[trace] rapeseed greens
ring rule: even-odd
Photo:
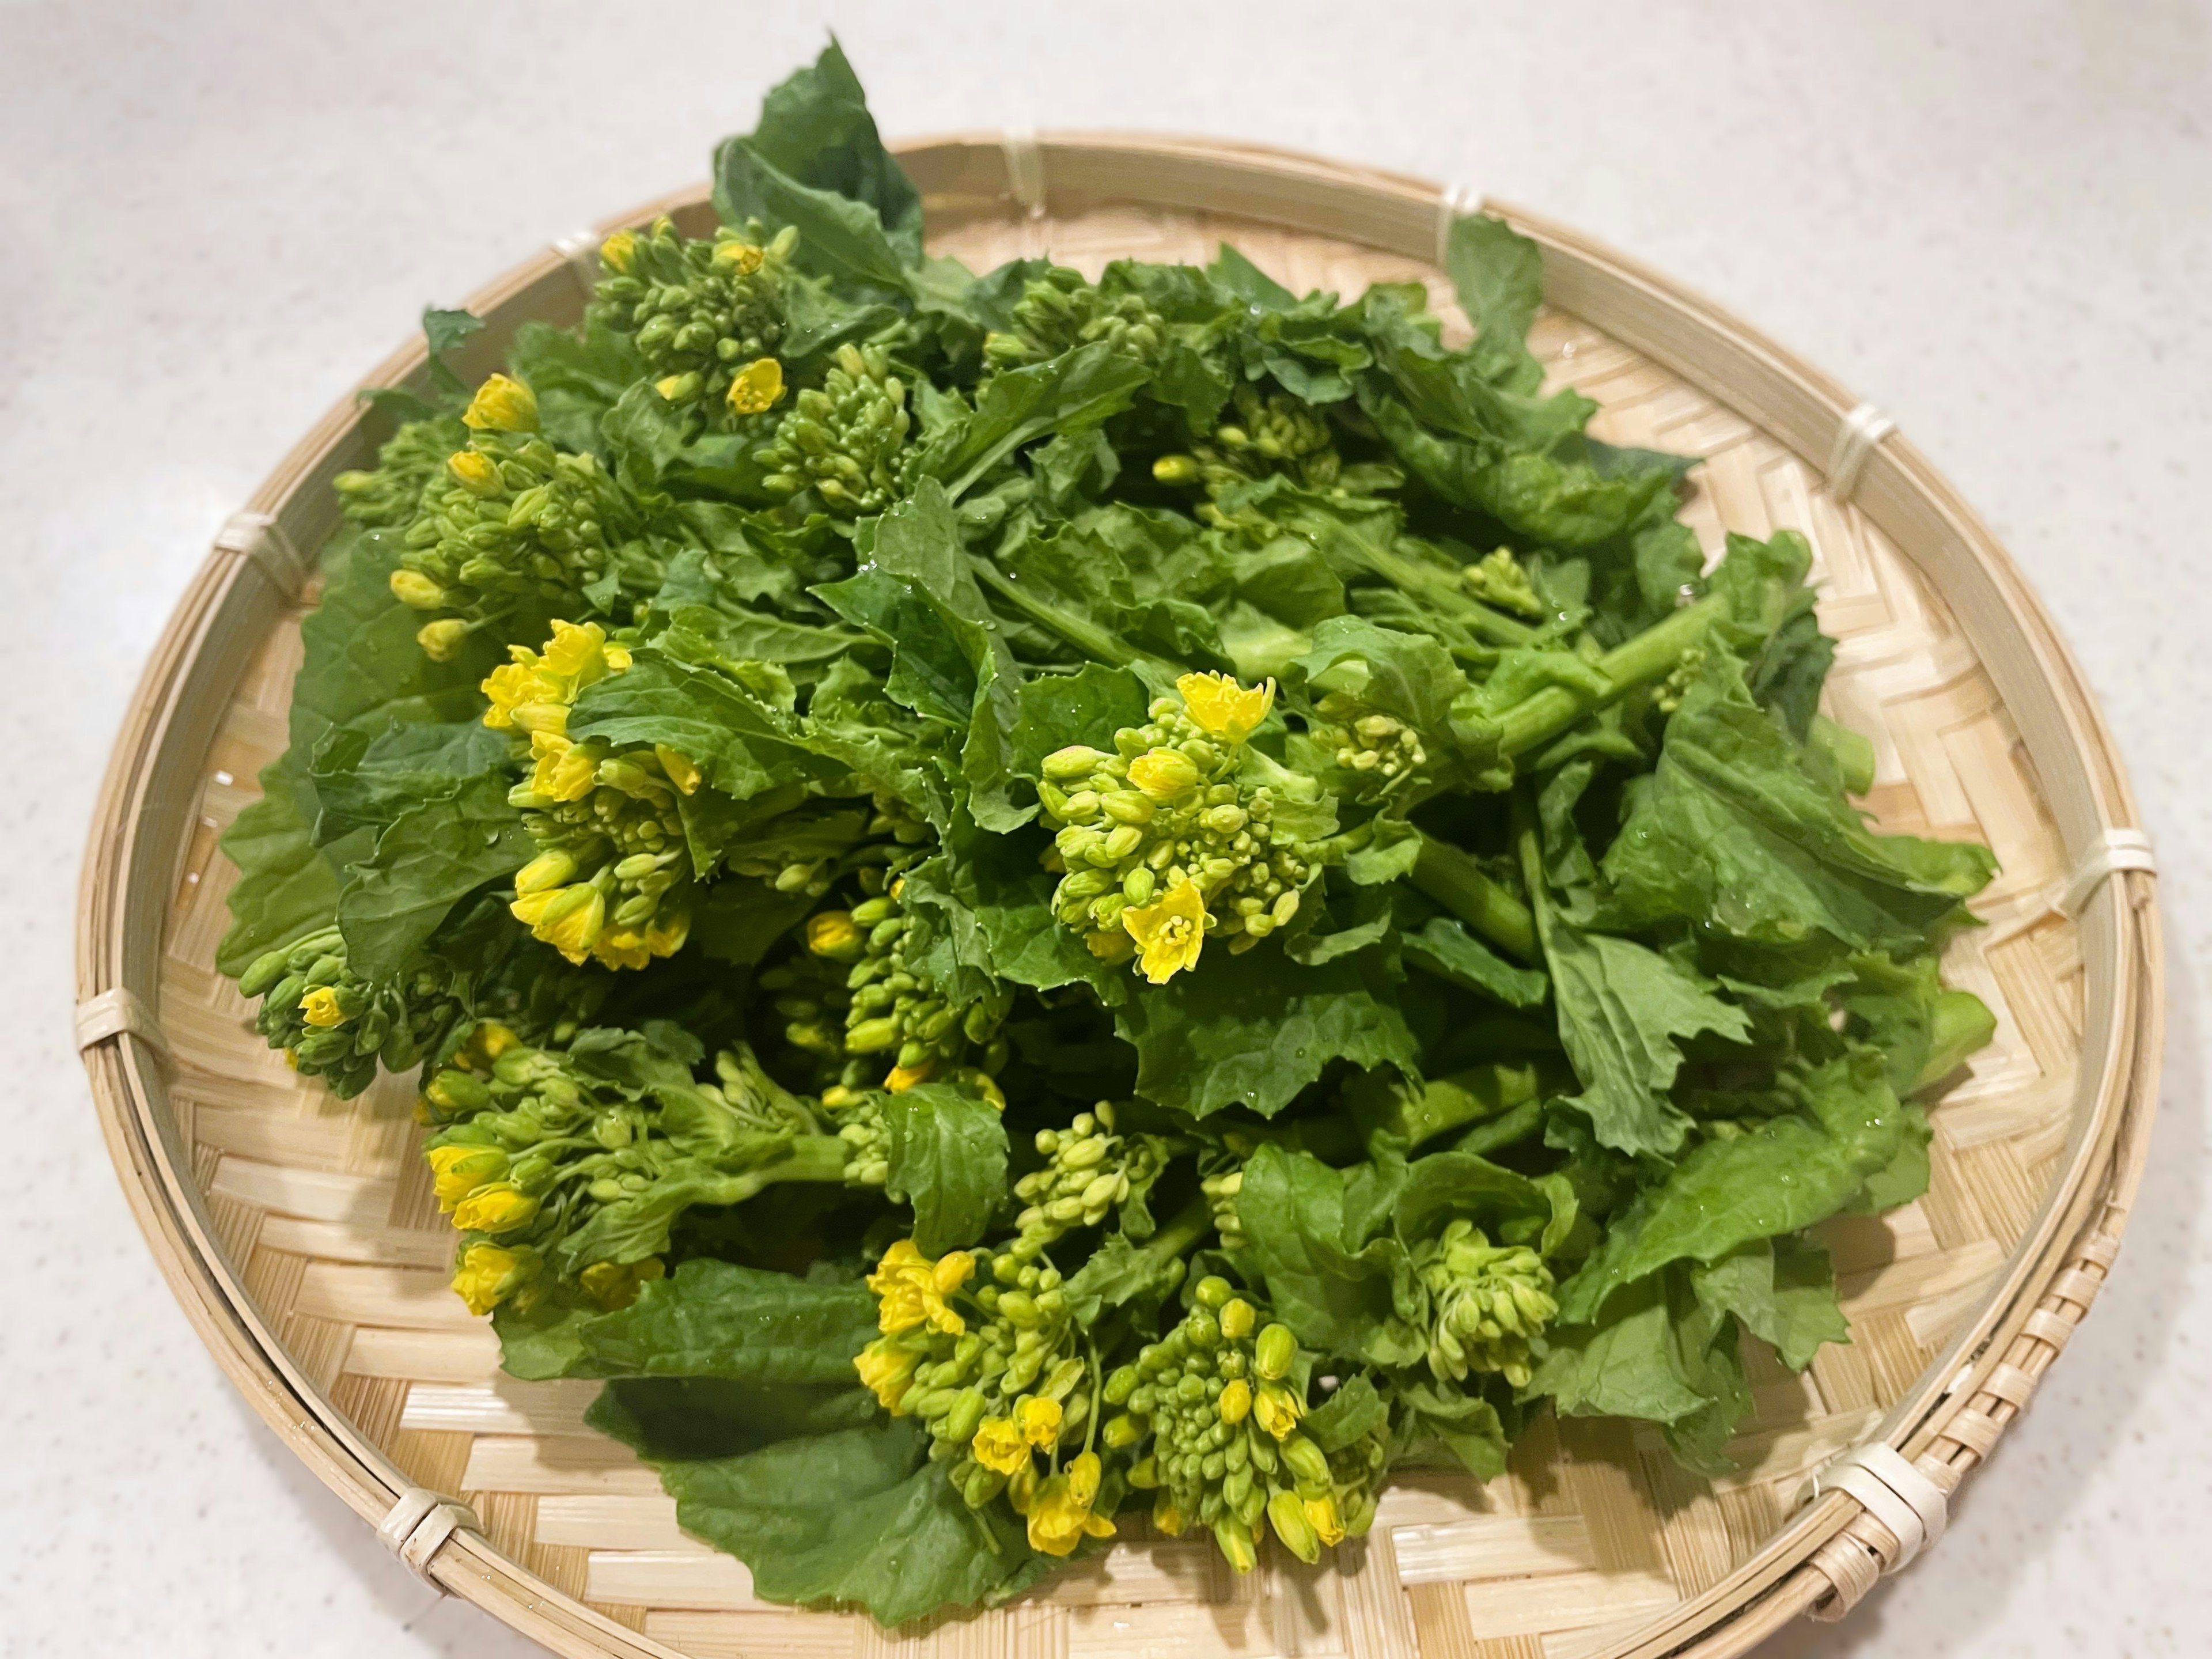
[[[716,154],[717,230],[695,238],[665,219],[608,237],[583,325],[519,332],[503,370],[468,386],[445,363],[475,319],[433,311],[428,386],[380,396],[378,464],[337,481],[348,526],[326,552],[284,754],[224,844],[241,871],[222,958],[271,1044],[343,1094],[417,1069],[432,1187],[457,1229],[453,1289],[499,1330],[510,1372],[609,1379],[592,1419],[659,1468],[686,1528],[744,1559],[763,1597],[862,1605],[885,1624],[1012,1597],[1137,1513],[1249,1569],[1267,1536],[1304,1560],[1366,1528],[1393,1468],[1438,1458],[1491,1477],[1533,1413],[1610,1413],[1652,1422],[1691,1468],[1718,1472],[1748,1403],[1747,1345],[1796,1369],[1846,1334],[1818,1223],[1908,1201],[1926,1185],[1929,1096],[1991,1034],[1988,1011],[1940,981],[1939,954],[1994,866],[1984,848],[1875,834],[1850,801],[1864,746],[1815,713],[1827,663],[1799,537],[1732,538],[1714,565],[1678,517],[1690,462],[1589,437],[1589,402],[1547,386],[1524,341],[1540,296],[1537,250],[1495,219],[1459,219],[1446,264],[1474,338],[1459,343],[1417,284],[1297,296],[1229,248],[1203,268],[1118,261],[1094,276],[1037,258],[979,276],[922,251],[921,208],[834,45]]]

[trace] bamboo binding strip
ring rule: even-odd
[[[1548,305],[1534,343],[1553,374],[1603,403],[1601,435],[1703,456],[1687,516],[1703,536],[1799,526],[1821,561],[1824,623],[1842,642],[1829,707],[1876,740],[1879,775],[1867,804],[1887,828],[1984,837],[2005,866],[1945,966],[1999,1012],[1999,1038],[1937,1111],[1931,1192],[1899,1212],[1827,1228],[1855,1336],[1799,1377],[1758,1367],[1736,1477],[1692,1480],[1630,1425],[1540,1422],[1498,1482],[1415,1474],[1392,1487],[1370,1538],[1316,1570],[1277,1556],[1238,1581],[1200,1543],[1146,1537],[1143,1526],[1014,1607],[886,1634],[859,1617],[760,1603],[741,1565],[684,1536],[649,1471],[580,1424],[591,1384],[520,1384],[497,1376],[495,1344],[443,1288],[447,1246],[399,1082],[343,1103],[285,1072],[211,963],[233,872],[214,846],[279,750],[316,554],[337,523],[329,480],[373,455],[377,419],[349,400],[326,417],[220,533],[156,650],[116,746],[88,854],[80,916],[77,1030],[109,1148],[156,1258],[213,1353],[274,1430],[417,1571],[567,1656],[629,1656],[1208,1653],[1544,1659],[1738,1655],[1802,1613],[1835,1618],[1941,1536],[1948,1497],[2021,1413],[2111,1273],[2141,1170],[2155,1091],[2162,970],[2149,848],[2102,720],[2042,610],[1986,531],[1891,422],[1711,304],[1564,228],[1492,204],[1544,246]],[[1392,174],[1212,141],[1019,133],[916,143],[900,152],[927,201],[932,246],[978,267],[1042,252],[1092,270],[1113,256],[1202,259],[1225,236],[1295,289],[1422,279],[1438,298],[1441,236],[1473,198]],[[574,320],[589,289],[602,232],[668,211],[695,233],[712,219],[701,190],[562,239],[471,301],[489,326],[459,354],[464,374],[486,373],[523,319]],[[421,383],[419,337],[366,384]]]

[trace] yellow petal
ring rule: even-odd
[[[536,430],[539,418],[535,396],[527,386],[502,374],[493,374],[481,384],[462,418],[471,428],[521,432]]]
[[[319,1028],[333,1028],[343,1024],[348,1017],[340,1006],[335,990],[329,987],[319,987],[307,992],[301,1000],[298,1006],[303,1012],[307,1024]]]
[[[1130,762],[1127,781],[1155,801],[1171,802],[1188,793],[1200,781],[1197,765],[1178,750],[1165,749],[1151,751]]]
[[[1125,908],[1121,916],[1123,927],[1139,949],[1140,967],[1152,984],[1165,984],[1176,972],[1195,967],[1204,944],[1206,912],[1203,897],[1195,884],[1186,880],[1171,886],[1159,900],[1150,906]]]
[[[1276,686],[1271,678],[1261,687],[1247,690],[1234,678],[1217,673],[1190,673],[1179,678],[1176,685],[1194,722],[1208,733],[1231,742],[1241,742],[1263,722],[1272,707]]]
[[[489,457],[472,449],[457,452],[449,457],[447,464],[448,472],[454,481],[474,495],[487,498],[499,495],[504,487],[497,465]]]
[[[734,376],[726,398],[732,413],[742,416],[763,412],[780,400],[785,389],[781,364],[772,357],[762,357],[748,364]]]

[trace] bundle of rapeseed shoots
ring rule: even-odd
[[[1522,340],[1538,303],[1535,251],[1497,220],[1459,220],[1446,263],[1474,338],[1449,336],[1418,287],[1296,296],[1230,249],[1203,269],[1117,262],[1096,278],[1037,260],[977,276],[921,252],[920,205],[834,47],[717,154],[718,230],[694,239],[665,219],[608,237],[584,326],[521,331],[501,373],[465,386],[443,361],[472,319],[433,313],[433,392],[339,487],[349,528],[327,552],[286,754],[226,844],[241,868],[224,957],[272,1045],[343,1093],[417,1067],[431,1182],[457,1230],[453,1288],[498,1326],[511,1371],[611,1378],[593,1419],[653,1462],[693,1526],[745,1559],[763,1596],[862,1604],[886,1623],[1011,1596],[1136,1513],[1251,1567],[1267,1540],[1304,1560],[1365,1528],[1394,1466],[1440,1458],[1491,1476],[1534,1412],[1644,1415],[1692,1468],[1717,1470],[1747,1403],[1746,1344],[1798,1369],[1845,1330],[1814,1223],[1909,1200],[1926,1180],[1924,1097],[1990,1036],[1988,1012],[1939,980],[1938,952],[1993,866],[1982,848],[1875,836],[1851,805],[1864,746],[1815,714],[1827,660],[1796,536],[1732,539],[1714,565],[1677,519],[1686,462],[1589,438],[1586,400],[1545,387]]]

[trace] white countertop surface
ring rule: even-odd
[[[0,1456],[0,1650],[27,1655],[527,1656],[540,1651],[463,1604],[436,1601],[263,1427],[219,1373],[167,1290],[122,1201],[68,1035],[76,867],[105,757],[147,653],[217,526],[304,429],[414,324],[567,229],[701,175],[713,140],[750,124],[761,92],[838,30],[889,134],[1014,125],[1182,131],[1272,141],[1468,185],[1583,228],[1715,296],[1887,408],[1986,516],[2045,594],[2106,705],[2165,857],[2171,1032],[2154,1161],[2114,1285],[1990,1468],[1972,1480],[1941,1548],[1841,1626],[1795,1629],[1769,1651],[1801,1656],[2145,1656],[2203,1652],[2212,1621],[2212,1365],[2196,1319],[2212,1316],[2202,1092],[2207,1044],[2194,998],[2212,968],[2212,885],[2189,854],[2212,842],[2212,8],[2183,0],[1593,5],[1237,3],[1168,7],[519,3],[0,3],[0,584],[10,617],[0,706],[0,1029],[7,1152],[0,1158],[0,1375],[12,1402]]]

